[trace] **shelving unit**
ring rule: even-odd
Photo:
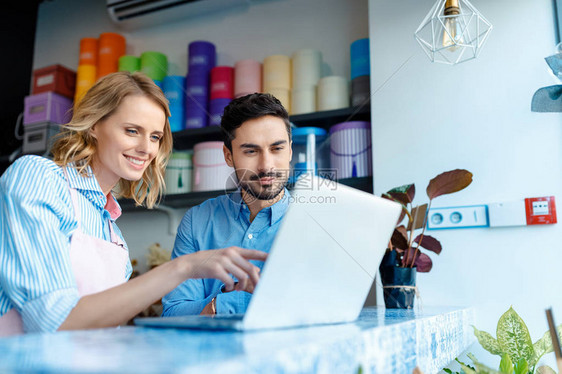
[[[312,126],[327,129],[340,122],[357,120],[366,121],[370,121],[370,106],[367,105],[363,106],[355,107],[290,116],[290,121],[298,127]],[[192,149],[195,144],[205,141],[222,141],[222,135],[220,127],[216,126],[211,126],[207,127],[194,129],[188,129],[173,133],[174,148],[178,150]],[[219,190],[215,191],[193,192],[188,193],[168,195],[163,197],[159,205],[171,208],[185,208],[197,205],[208,199],[232,192],[234,190]],[[373,193],[373,185],[371,177],[363,177],[359,178],[351,178],[338,180],[338,182],[366,192]],[[147,208],[135,206],[134,200],[128,199],[121,199],[119,202],[123,211],[142,211]]]
[[[218,190],[214,191],[192,192],[189,193],[165,195],[160,203],[161,206],[180,209],[198,205],[207,200],[221,195],[233,192],[235,190]],[[339,183],[367,192],[373,193],[373,188],[372,177],[349,178],[338,180]],[[144,207],[135,206],[134,200],[130,199],[120,199],[119,203],[123,211],[131,211],[136,212],[145,211],[148,210]]]
[[[370,121],[370,105],[362,105],[364,106],[359,106],[333,110],[309,113],[290,116],[290,121],[299,127],[311,126],[323,128],[328,130],[335,124],[346,121]]]
[[[290,116],[290,121],[299,127],[311,126],[323,128],[327,130],[332,126],[341,122],[355,120],[370,121],[370,105],[363,105],[365,106],[352,107],[341,109],[303,114]],[[220,126],[209,126],[201,128],[184,130],[173,133],[174,148],[180,150],[192,148],[195,144],[205,141],[222,141],[222,136]]]
[[[184,208],[198,205],[207,200],[221,195],[227,193],[233,192],[235,190],[218,190],[214,191],[206,191],[177,194],[165,195],[160,203],[160,204],[171,208]],[[119,203],[123,211],[139,211],[148,210],[144,207],[140,206],[135,206],[134,200],[130,199],[120,199]]]

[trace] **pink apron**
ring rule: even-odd
[[[83,233],[81,229],[80,207],[78,201],[78,192],[69,186],[74,211],[78,226],[72,236],[70,246],[70,261],[76,280],[79,296],[84,296],[103,291],[118,285],[125,283],[126,269],[129,257],[122,240],[114,231],[113,224],[109,222],[111,242]],[[0,317],[0,336],[20,334],[24,332],[21,315],[13,308]],[[65,175],[68,183],[68,176],[64,168]]]

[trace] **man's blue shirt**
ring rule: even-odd
[[[208,200],[198,206],[191,208],[184,216],[179,226],[172,255],[172,259],[182,255],[204,250],[222,249],[232,246],[269,252],[290,200],[289,192],[285,189],[283,197],[273,205],[260,211],[251,223],[250,220],[250,210],[242,199],[239,191]],[[222,281],[214,279],[188,279],[162,299],[163,305],[163,316],[186,315],[199,314],[208,303],[216,296],[216,306],[217,314],[245,313],[251,297],[249,293],[242,291],[237,291],[221,293]],[[262,268],[264,262],[250,261],[255,265]]]

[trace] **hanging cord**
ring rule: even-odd
[[[23,112],[18,115],[18,117],[16,121],[16,125],[14,131],[14,135],[17,140],[22,140],[24,137],[24,135],[19,135],[19,130],[21,126],[23,116]],[[10,164],[14,162],[18,156],[22,153],[22,146],[20,146],[14,150],[8,157],[8,161]]]
[[[9,161],[9,163],[13,163],[18,156],[22,153],[22,147],[20,146],[10,154],[8,159]]]
[[[17,140],[23,140],[24,136],[22,132],[21,136],[19,133],[19,129],[20,129],[23,117],[23,112],[21,112],[18,116],[17,120],[16,121],[16,125],[14,131],[14,135]]]

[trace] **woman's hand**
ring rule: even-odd
[[[233,290],[251,292],[258,282],[260,269],[248,261],[252,260],[265,261],[267,257],[267,253],[257,250],[245,249],[233,246],[224,249],[208,250],[202,251],[178,257],[188,263],[188,273],[185,278],[213,278],[221,280],[225,285],[225,290],[228,292]],[[230,275],[231,274],[239,280],[237,285]]]
[[[62,330],[94,328],[116,326],[125,322],[156,301],[189,278],[216,278],[221,280],[225,285],[226,290],[230,291],[234,290],[234,281],[230,275],[234,275],[238,280],[237,290],[253,289],[259,278],[259,268],[252,264],[248,260],[266,261],[267,253],[261,251],[244,249],[235,247],[223,249],[202,251],[178,257],[155,268],[123,284],[104,291],[82,297],[58,329]]]

